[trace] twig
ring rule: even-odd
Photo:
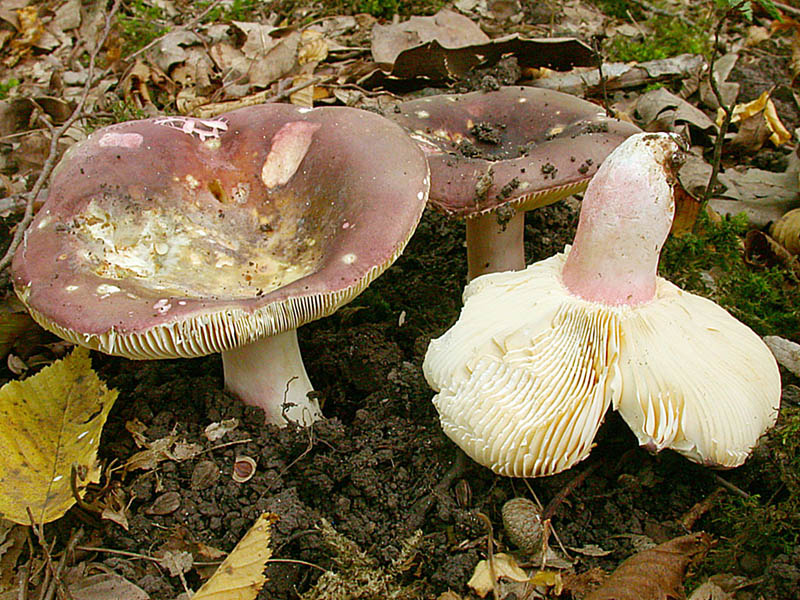
[[[781,2],[773,1],[773,5],[781,11],[794,16],[800,16],[800,9]]]
[[[220,114],[236,109],[260,104],[277,102],[286,98],[297,92],[314,85],[326,83],[336,78],[333,76],[324,77],[318,76],[309,80],[287,89],[272,95],[268,94],[269,90],[264,90],[249,96],[234,100],[205,104],[194,108],[190,113],[193,116],[201,118],[211,118]]]
[[[18,578],[19,583],[18,585],[17,600],[28,600],[28,581],[30,573],[30,559],[18,569]]]
[[[497,585],[497,578],[494,566],[494,560],[493,527],[490,519],[483,512],[478,512],[477,515],[486,525],[488,530],[487,537],[487,563],[492,584],[492,588],[494,600],[499,600],[500,597]]]
[[[615,116],[612,111],[609,104],[606,80],[607,82],[603,69],[603,58],[600,47],[599,41],[595,38],[593,41],[593,48],[597,61],[597,66],[599,79],[603,100],[603,107],[607,116],[611,117]]]
[[[53,564],[51,550],[47,545],[42,524],[37,524],[30,507],[25,507],[31,523],[31,527],[36,535],[45,558],[45,564],[46,568],[44,581],[39,598],[43,600],[51,584],[58,586],[68,600],[74,600],[68,588],[63,582],[60,577],[60,571],[55,568]]]
[[[714,73],[714,69],[721,31],[731,12],[729,11],[721,17],[715,29],[714,44],[709,62],[709,82],[712,90],[718,102],[724,113],[724,117],[715,140],[712,162],[712,171],[701,201],[700,212],[704,211],[716,185],[721,163],[722,150],[725,138],[733,116],[733,109],[726,104],[720,90]]]
[[[267,564],[272,563],[282,563],[297,564],[314,568],[319,570],[323,572],[327,572],[327,569],[313,563],[297,559],[289,559],[273,558],[269,558],[266,562]]]
[[[14,255],[33,217],[35,200],[54,168],[58,153],[58,142],[82,113],[92,85],[96,59],[106,40],[111,30],[111,22],[119,7],[121,0],[115,0],[111,9],[106,17],[104,29],[95,47],[90,54],[87,72],[87,80],[83,88],[82,93],[73,111],[64,123],[52,132],[48,154],[42,169],[31,190],[26,196],[26,208],[22,219],[18,224],[5,255],[0,260],[0,272],[6,269]]]
[[[574,490],[594,471],[605,461],[599,460],[590,465],[563,487],[559,492],[548,504],[542,512],[541,517],[542,522],[551,519],[553,515],[559,506],[566,498]]]
[[[750,499],[751,495],[732,483],[726,480],[714,472],[713,476],[716,481],[725,488],[735,494],[745,499]]]
[[[75,547],[83,536],[83,529],[79,528],[78,530],[73,531],[64,550],[56,570],[53,582],[45,596],[45,600],[52,600],[58,586],[62,584],[64,588],[68,587],[63,583],[61,578],[64,568],[69,557],[74,551]]]
[[[458,477],[462,475],[466,468],[466,456],[463,452],[459,450],[452,465],[439,482],[433,487],[429,493],[414,503],[409,512],[402,527],[402,530],[410,533],[420,528],[428,512],[433,505],[436,497],[446,491]]]

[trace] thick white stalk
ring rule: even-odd
[[[608,157],[590,183],[585,194],[575,239],[563,270],[563,282],[572,293],[588,300],[610,305],[638,305],[653,299],[655,292],[659,255],[670,229],[674,212],[672,188],[675,170],[682,160],[677,138],[670,134],[655,133],[631,137]]]
[[[524,212],[519,210],[509,221],[502,225],[498,221],[497,213],[493,212],[471,218],[466,219],[466,230],[468,265],[468,279],[471,280],[486,273],[523,270],[525,266],[524,246],[523,242],[524,234]]]
[[[227,389],[248,404],[261,407],[265,412],[267,422],[282,425],[287,425],[287,419],[302,425],[308,425],[322,417],[318,402],[307,397],[313,389],[304,366],[298,343],[296,330],[290,330],[222,353],[225,383]]]

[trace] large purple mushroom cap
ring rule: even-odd
[[[400,127],[376,115],[351,108],[302,109],[279,103],[244,108],[209,120],[181,117],[164,117],[128,122],[99,130],[70,150],[54,173],[47,200],[28,231],[12,265],[15,290],[39,323],[68,340],[111,354],[139,359],[191,357],[223,351],[227,386],[251,403],[266,406],[265,391],[242,390],[232,374],[242,365],[253,371],[252,356],[226,354],[271,337],[286,339],[283,355],[296,348],[296,327],[329,314],[353,298],[399,256],[416,227],[427,199],[429,179],[425,156]],[[281,396],[290,383],[282,378],[308,379],[304,372],[279,376],[272,392]],[[291,402],[302,404],[307,389]],[[280,414],[269,417],[280,423]]]
[[[390,118],[402,125],[427,153],[431,171],[430,204],[446,214],[467,217],[470,278],[486,272],[523,268],[522,237],[522,212],[550,204],[584,189],[607,155],[629,136],[640,131],[636,125],[607,116],[601,107],[580,98],[552,90],[522,86],[508,86],[495,91],[431,96],[401,103]],[[508,223],[516,215],[516,222]]]

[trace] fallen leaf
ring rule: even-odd
[[[789,211],[771,226],[770,231],[773,238],[787,249],[791,253],[796,255],[800,253],[800,208]]]
[[[664,88],[660,88],[650,91],[640,96],[636,106],[636,110],[642,118],[643,126],[646,130],[672,131],[680,124],[687,123],[705,132],[713,131],[715,127],[714,123],[699,109]]]
[[[775,357],[778,363],[795,375],[800,377],[800,345],[790,340],[777,336],[767,336],[763,339]]]
[[[82,578],[79,582],[69,586],[70,597],[74,600],[150,600],[150,596],[145,591],[121,576],[111,573],[106,573]]]
[[[159,564],[168,570],[172,577],[177,577],[188,572],[194,566],[194,559],[191,553],[187,551],[181,551],[167,550],[159,560]]]
[[[26,509],[30,509],[37,523],[47,523],[60,517],[76,502],[71,486],[71,472],[74,467],[81,475],[79,485],[99,481],[100,469],[96,457],[101,431],[118,392],[107,388],[92,369],[88,350],[77,346],[70,355],[23,381],[12,381],[0,388],[0,445],[4,450],[0,455],[0,515],[17,523],[31,524]],[[78,493],[82,495],[83,491],[79,486]]]
[[[595,66],[589,69],[576,69],[564,73],[554,74],[534,81],[532,85],[580,96],[590,96],[602,92],[636,87],[674,80],[684,80],[695,75],[705,67],[705,59],[701,56],[690,54],[683,54],[666,59],[659,59],[638,64],[620,63],[603,63],[603,79]],[[594,61],[579,65],[584,66],[594,65]]]
[[[481,560],[476,566],[472,576],[467,584],[471,588],[482,598],[486,596],[493,588],[492,569],[494,572],[495,581],[504,578],[519,582],[529,581],[529,576],[517,563],[513,556],[503,553],[498,553],[493,556],[491,568],[488,560]]]
[[[586,596],[583,600],[664,600],[684,598],[683,585],[684,572],[692,559],[706,552],[711,547],[711,538],[706,534],[701,532],[672,539],[651,549],[642,551],[625,560],[606,580],[601,586]]]
[[[770,268],[778,265],[793,272],[796,277],[800,277],[800,260],[774,239],[759,229],[750,229],[745,236],[744,251],[744,260],[749,265],[761,268]]]
[[[597,545],[592,544],[588,544],[580,547],[569,547],[570,550],[578,554],[581,554],[587,556],[599,557],[611,555],[612,551],[603,549],[603,548]]]
[[[758,98],[752,101],[734,106],[731,119],[731,123],[745,122],[747,119],[757,117],[762,118],[768,131],[770,141],[776,146],[781,145],[791,140],[791,135],[780,120],[777,114],[774,104],[769,96],[769,91],[764,91]],[[717,125],[721,124],[725,116],[724,111],[720,108],[717,113]]]
[[[210,441],[216,441],[220,439],[230,432],[235,430],[239,426],[239,421],[235,417],[218,422],[214,422],[210,424],[205,428],[204,433],[205,437]]]
[[[770,222],[778,219],[789,210],[797,206],[798,172],[788,170],[782,174],[754,168],[741,170],[733,168],[720,173],[717,180],[727,188],[710,201],[711,208],[723,215],[735,215],[742,212],[746,213],[751,224],[757,227],[764,227]]]
[[[447,9],[442,9],[433,16],[425,17],[414,16],[403,22],[389,25],[374,24],[372,31],[372,43],[371,48],[373,59],[380,65],[393,65],[400,54],[405,50],[419,46],[435,40],[443,48],[452,49],[487,43],[490,39],[475,22],[464,16]]]
[[[218,568],[212,577],[192,596],[192,600],[254,600],[266,579],[263,573],[267,561],[272,553],[269,545],[271,526],[278,518],[275,514],[263,513]]]
[[[28,529],[19,525],[0,518],[0,590],[7,590],[11,588],[15,579],[15,568],[19,558],[26,546],[27,541]]]

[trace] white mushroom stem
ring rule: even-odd
[[[322,417],[317,400],[308,399],[308,394],[313,389],[304,366],[298,343],[296,330],[293,329],[222,353],[225,383],[227,389],[248,404],[261,407],[265,412],[267,422],[285,426],[290,421],[303,425],[308,425]]]
[[[640,138],[638,143],[624,144],[611,154],[590,183],[585,194],[576,236],[563,272],[563,282],[571,292],[585,299],[610,305],[636,305],[652,300],[656,289],[657,268],[660,252],[670,230],[674,212],[673,196],[665,174],[674,172],[672,161],[681,159],[673,155],[674,145],[665,135],[655,135]]]
[[[493,212],[466,219],[466,231],[468,266],[468,279],[470,280],[487,273],[507,271],[517,271],[525,268],[525,261],[523,240],[524,234],[524,211],[518,211],[510,220],[503,224],[498,223],[498,214]]]

